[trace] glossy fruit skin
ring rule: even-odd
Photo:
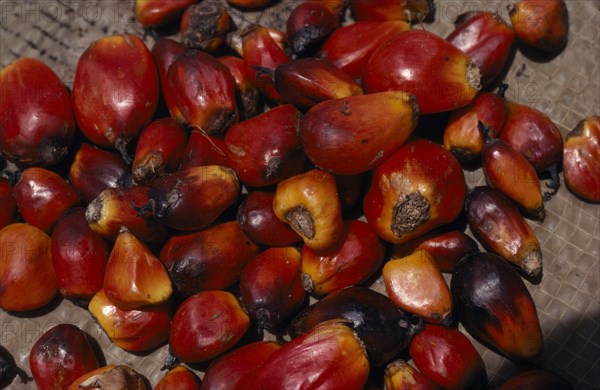
[[[233,123],[239,119],[236,105],[235,88],[235,81],[227,67],[208,54],[200,51],[188,51],[176,57],[170,66],[167,75],[167,83],[168,95],[181,115],[173,117],[179,121],[202,130],[209,134],[222,133]]]
[[[220,1],[208,0],[193,4],[187,8],[181,18],[180,29],[183,43],[186,48],[194,50],[201,50],[207,52],[212,52],[219,48],[224,41],[225,35],[230,29],[230,17],[226,7]]]
[[[129,352],[142,352],[151,350],[165,343],[168,339],[169,327],[171,319],[172,305],[168,301],[159,305],[130,310],[121,310],[110,301],[102,289],[89,302],[88,309],[110,339],[112,343]]]
[[[423,321],[416,316],[406,313],[394,305],[391,300],[384,295],[372,290],[362,287],[348,287],[334,292],[300,312],[289,325],[290,333],[292,337],[307,333],[316,326],[321,323],[338,318],[347,320],[365,347],[370,362],[375,366],[382,366],[408,346],[412,337],[422,329]]]
[[[224,151],[225,147],[223,140],[214,136],[211,136],[200,130],[192,130],[185,147],[180,166],[180,170],[201,166],[214,165],[218,165],[226,167],[231,167],[231,166]]]
[[[286,33],[288,38],[288,42],[292,52],[291,57],[296,58],[307,57],[311,55],[318,49],[318,45],[333,31],[340,25],[339,16],[323,3],[318,1],[304,1],[295,7],[290,14],[287,20],[286,27]]]
[[[322,46],[318,54],[319,58],[327,60],[344,72],[353,79],[360,79],[369,57],[378,46],[389,39],[398,32],[405,31],[410,28],[409,24],[400,20],[392,21],[359,21],[346,26],[340,27],[333,31]]]
[[[496,137],[503,127],[508,112],[503,98],[494,93],[486,92],[481,92],[471,104],[450,114],[448,124],[444,132],[444,147],[451,152],[459,161],[464,162],[472,161],[479,157],[484,145],[484,136],[477,127],[480,121],[485,125],[496,131],[491,137]]]
[[[415,95],[422,115],[448,111],[463,107],[470,103],[475,98],[481,87],[479,69],[467,55],[446,41],[434,34],[423,30],[413,29],[396,34],[377,48],[370,57],[365,68],[362,81],[365,92],[370,93],[398,90],[409,92]]]
[[[81,376],[70,385],[67,390],[77,390],[84,388],[91,390],[102,390],[108,388],[131,390],[149,390],[143,377],[134,370],[127,366],[123,365],[106,365]]]
[[[405,257],[419,250],[425,250],[431,255],[442,272],[448,273],[452,273],[459,261],[466,256],[475,253],[479,251],[478,244],[470,237],[464,233],[459,231],[451,231],[443,232],[435,230],[406,243],[393,246],[393,256],[397,258]]]
[[[384,379],[386,390],[438,390],[440,388],[424,376],[415,368],[401,359],[399,359],[387,365],[386,367]]]
[[[168,230],[149,214],[140,214],[134,208],[148,204],[150,187],[142,186],[133,186],[104,189],[86,208],[86,220],[92,230],[107,240],[114,241],[124,226],[143,242],[148,243],[162,243],[166,241]]]
[[[176,368],[170,369],[160,381],[156,385],[153,390],[201,390],[201,381],[192,371],[184,366],[177,366]]]
[[[484,87],[488,85],[501,73],[505,66],[512,49],[515,34],[511,26],[505,23],[499,15],[488,12],[474,12],[460,15],[456,22],[456,29],[445,39],[449,42],[468,55],[479,68],[481,72],[482,76],[481,82]]]
[[[129,167],[121,157],[120,155],[98,148],[87,143],[83,143],[80,148],[76,153],[73,161],[70,167],[69,174],[70,181],[72,185],[77,191],[83,200],[88,203],[95,199],[105,189],[110,188],[125,187],[131,185],[131,172]]]
[[[34,344],[29,355],[29,362],[32,375],[39,390],[51,390],[66,389],[71,383],[82,375],[99,368],[98,360],[86,334],[77,327],[70,324],[60,324],[46,331]]]
[[[166,175],[156,180],[150,189],[149,196],[152,213],[157,220],[170,227],[179,230],[192,231],[207,227],[213,223],[225,209],[233,204],[238,198],[240,191],[240,186],[234,171],[229,168],[212,165],[196,167]]]
[[[600,202],[600,116],[591,116],[581,121],[567,136],[564,147],[563,160],[562,164],[565,182],[570,191],[586,200],[596,202]]]
[[[52,264],[51,253],[51,239],[45,232],[31,225],[20,223],[13,223],[0,230],[0,247],[4,249],[0,254],[0,280],[2,287],[0,291],[0,308],[7,311],[22,312],[41,308],[50,302],[58,292],[58,284]]]
[[[236,349],[211,362],[204,375],[202,386],[202,390],[239,390],[250,389],[253,382],[262,365],[266,362],[273,353],[281,348],[281,344],[269,341],[260,341],[251,343]]]
[[[19,212],[26,222],[47,232],[50,232],[58,220],[65,211],[71,207],[79,203],[80,199],[74,188],[70,186],[67,182],[56,173],[47,169],[36,167],[31,167],[24,170],[22,176],[13,189],[13,195],[16,201]]]
[[[349,6],[355,19],[359,21],[364,20],[372,20],[379,21],[392,20],[423,21],[434,9],[432,0],[380,0],[375,3],[368,0],[349,0]]]
[[[269,248],[252,259],[244,268],[240,276],[240,286],[241,300],[245,308],[256,321],[258,328],[276,331],[285,320],[297,311],[305,300],[305,292],[302,285],[301,272],[302,254],[296,247],[282,247],[280,248]]]
[[[135,5],[135,20],[145,27],[156,26],[161,26],[177,19],[184,11],[187,8],[196,2],[196,0],[136,0]]]
[[[567,390],[571,390],[575,388],[563,377],[546,369],[537,369],[530,369],[514,375],[507,380],[507,381],[500,385],[499,390],[531,390],[544,389]]]
[[[419,117],[419,108],[413,95],[403,92],[384,92],[373,94],[356,96],[326,101],[312,107],[300,120],[300,135],[305,152],[311,161],[317,166],[336,175],[350,175],[365,172],[375,167],[400,148],[415,128]]]
[[[421,373],[437,384],[446,389],[487,388],[487,378],[486,369],[482,358],[467,337],[457,329],[434,325],[426,324],[424,330],[413,337],[410,346],[410,355]]]
[[[173,93],[177,93],[177,91],[172,91],[168,86],[168,71],[170,66],[177,57],[185,52],[185,47],[175,40],[168,38],[161,38],[157,40],[152,48],[151,53],[156,64],[157,72],[159,77],[160,85],[161,95],[170,113],[172,118],[176,119],[181,123],[183,121],[181,112],[176,105],[174,99],[171,95]]]
[[[314,251],[309,247],[305,245],[302,250],[302,281],[305,289],[310,293],[321,295],[327,294],[345,287],[361,284],[378,270],[383,260],[385,249],[383,244],[366,222],[355,220],[345,222],[342,231],[342,235],[336,245],[330,249],[322,251]]]
[[[12,221],[14,214],[17,205],[12,193],[13,188],[11,184],[6,178],[0,177],[0,229],[8,225]]]
[[[260,93],[249,76],[244,60],[238,57],[230,56],[223,56],[216,59],[228,68],[235,80],[238,100],[238,106],[241,110],[241,115],[242,119],[248,119],[256,115],[259,111],[260,97]]]
[[[534,278],[542,274],[542,254],[539,242],[534,232],[521,215],[512,201],[497,190],[490,187],[483,186],[472,189],[468,194],[465,207],[470,228],[483,246],[492,252],[496,253],[519,268],[527,275]]]
[[[371,185],[363,201],[364,213],[372,229],[383,239],[392,243],[404,243],[416,238],[438,226],[451,222],[458,216],[463,207],[466,193],[466,186],[463,170],[453,155],[438,145],[423,139],[404,144],[399,150],[373,171]],[[407,216],[417,210],[420,215],[417,220]]]
[[[539,363],[543,358],[543,337],[534,302],[522,279],[514,269],[500,257],[491,253],[481,253],[470,256],[460,263],[455,270],[451,283],[455,312],[466,330],[474,337],[492,347],[508,358],[520,362]]]
[[[225,289],[236,283],[242,270],[251,259],[259,253],[259,247],[250,240],[242,231],[236,221],[222,223],[198,232],[182,235],[173,235],[163,247],[159,258],[169,273],[175,289],[180,296],[186,298],[202,290],[210,290]]]
[[[141,130],[150,122],[158,104],[159,92],[159,81],[152,55],[140,38],[133,34],[107,36],[99,39],[84,51],[77,63],[72,95],[74,111],[78,126],[87,138],[97,145],[117,147],[122,150],[123,146],[137,139]]]
[[[75,130],[75,121],[69,93],[60,79],[48,66],[37,60],[30,58],[20,58],[0,71],[0,82],[3,96],[0,106],[0,152],[6,159],[25,166],[33,165],[44,166],[54,165],[62,160],[66,155]]]
[[[54,228],[51,239],[51,251],[53,267],[56,275],[61,295],[66,298],[76,300],[89,300],[103,287],[105,270],[109,254],[108,244],[97,234],[90,229],[85,218],[85,209],[77,207],[71,210],[62,217]]]
[[[214,290],[209,290],[198,293],[185,300],[178,308],[173,318],[169,339],[169,343],[174,355],[180,360],[188,363],[208,361],[232,348],[242,337],[250,326],[250,320],[237,299],[229,292]]]
[[[288,225],[278,219],[273,210],[273,203],[274,193],[255,190],[250,192],[239,206],[236,219],[242,230],[252,241],[262,245],[273,246],[287,246],[299,241],[301,241],[301,237]]]
[[[172,118],[162,118],[153,122],[142,131],[137,144],[135,156],[132,167],[133,174],[133,178],[137,184],[149,184],[156,178],[168,172],[173,172],[178,169],[187,141],[187,135],[184,128]]]
[[[521,42],[546,52],[553,53],[563,49],[568,40],[569,30],[569,18],[565,0],[519,0],[517,3],[508,7],[510,18],[517,37]]]
[[[273,201],[273,209],[276,216],[283,222],[287,223],[300,235],[307,246],[315,250],[325,250],[336,245],[341,236],[343,223],[341,209],[334,176],[326,172],[317,169],[314,169],[287,179],[278,184]]]

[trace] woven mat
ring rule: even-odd
[[[545,367],[563,375],[580,389],[600,389],[600,206],[583,202],[563,188],[546,204],[548,216],[543,223],[530,222],[543,246],[544,276],[540,285],[528,285],[535,301],[545,339],[546,359]],[[0,67],[5,66],[20,56],[36,57],[50,66],[67,85],[71,86],[78,57],[93,41],[108,34],[128,32],[142,34],[142,29],[133,20],[133,1],[33,0],[0,0]],[[571,31],[567,48],[551,60],[535,58],[518,50],[505,79],[511,86],[507,93],[508,99],[530,105],[548,114],[556,123],[564,136],[584,116],[600,114],[600,2],[596,0],[567,0]],[[154,386],[164,374],[160,368],[167,354],[166,345],[146,355],[132,355],[113,345],[88,312],[63,299],[35,317],[16,317],[0,311],[0,343],[13,353],[19,365],[28,371],[28,356],[31,346],[46,330],[60,323],[74,323],[95,338],[102,347],[107,364],[123,363],[129,365],[145,375]],[[435,21],[423,27],[444,37],[453,29],[452,21],[461,13],[473,10],[497,11],[507,20],[506,7],[508,1],[466,1],[436,0]],[[261,14],[230,11],[238,25],[257,23],[282,27],[290,8],[299,1],[283,0]],[[484,359],[493,388],[518,369],[513,363],[474,342]],[[466,172],[469,186],[485,184],[481,170]],[[11,389],[35,389],[35,384],[21,385],[15,382]],[[383,284],[377,280],[371,287],[383,292]],[[145,38],[149,47],[153,43],[151,38]]]

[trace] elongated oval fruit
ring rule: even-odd
[[[407,242],[439,226],[450,222],[458,216],[464,205],[466,187],[463,169],[452,154],[433,142],[421,139],[407,143],[382,164],[373,171],[371,185],[363,201],[363,210],[368,222],[376,233],[385,240],[392,243],[402,243]]]
[[[412,340],[410,346],[410,355],[419,371],[431,380],[445,389],[487,389],[487,378],[486,369],[482,358],[467,337],[457,329],[441,326],[426,324],[424,330],[416,335]]]
[[[325,389],[336,390],[361,390],[365,384],[369,373],[369,364],[364,349],[353,330],[345,325],[345,321],[333,320],[320,324],[307,333],[297,337],[272,354],[261,368],[254,386],[266,390],[290,390],[299,388],[309,390]]]
[[[574,388],[565,378],[553,372],[539,368],[537,369],[529,369],[514,375],[500,385],[499,390],[532,390],[543,389],[566,390],[573,390]]]
[[[184,121],[181,113],[175,103],[174,98],[170,95],[173,93],[177,93],[177,91],[171,91],[168,86],[168,71],[170,66],[177,57],[185,52],[184,46],[175,40],[168,38],[161,38],[157,40],[152,48],[151,53],[155,62],[160,83],[160,87],[162,99],[166,105],[172,118],[176,119],[179,123]]]
[[[66,155],[75,131],[75,121],[70,96],[65,86],[51,68],[39,61],[31,58],[20,58],[0,71],[0,85],[2,85],[2,99],[0,103],[0,152],[6,159],[21,165],[35,165],[46,166],[53,165],[61,161]]]
[[[379,0],[375,2],[364,0],[349,0],[349,7],[355,19],[359,21],[364,20],[375,20],[379,21],[392,20],[421,21],[427,18],[434,9],[434,5],[432,0]]]
[[[338,15],[321,1],[304,1],[297,5],[288,16],[286,27],[286,31],[288,42],[292,52],[291,57],[296,58],[306,57],[311,55],[318,49],[318,45],[333,31],[339,26],[340,22]]]
[[[78,390],[82,389],[97,390],[112,389],[135,390],[149,390],[145,380],[142,375],[126,365],[106,365],[81,376],[72,383],[67,390]]]
[[[422,114],[428,114],[448,111],[463,107],[470,103],[475,97],[481,88],[479,68],[467,55],[448,42],[434,34],[423,30],[414,29],[398,33],[382,44],[374,51],[366,65],[362,80],[364,89],[368,93],[387,91],[405,91],[415,95]]]
[[[145,27],[154,26],[160,26],[177,19],[185,10],[188,7],[195,3],[195,0],[135,0],[135,16],[136,20]]]
[[[600,202],[600,116],[591,116],[581,121],[567,136],[564,147],[563,160],[563,170],[565,182],[570,191],[587,200],[595,202]]]
[[[8,225],[12,221],[14,214],[17,205],[12,193],[13,187],[10,182],[6,178],[0,177],[0,229]]]
[[[544,51],[552,53],[561,50],[566,44],[568,40],[569,30],[569,18],[565,0],[518,0],[516,4],[512,4],[507,7],[511,21],[517,37],[520,41],[528,45]]]
[[[415,368],[401,359],[399,359],[386,366],[384,378],[385,388],[387,390],[437,390],[440,388],[424,376]]]
[[[186,48],[194,50],[201,50],[205,52],[213,52],[221,46],[225,39],[225,35],[230,29],[230,17],[226,7],[222,2],[213,0],[208,0],[193,4],[186,9],[181,18],[180,29],[183,43]]]
[[[78,126],[87,138],[98,145],[116,147],[123,156],[127,156],[125,146],[137,139],[143,127],[150,123],[158,104],[159,92],[159,81],[152,55],[140,38],[133,34],[107,36],[98,40],[85,50],[78,61],[73,86],[73,107]]]
[[[470,228],[482,244],[489,250],[499,255],[519,268],[527,275],[534,278],[542,274],[542,254],[539,242],[534,232],[521,215],[512,201],[494,188],[483,186],[472,189],[468,194],[465,207]]]
[[[474,337],[490,346],[507,357],[516,361],[525,361],[538,364],[543,358],[543,337],[534,302],[522,279],[510,265],[500,257],[491,253],[480,253],[468,257],[456,267],[451,282],[455,311],[466,330]]]
[[[314,106],[300,119],[300,135],[305,153],[315,165],[336,175],[350,175],[365,172],[375,167],[394,152],[405,142],[416,126],[420,109],[413,95],[403,92],[385,92],[373,94],[356,96],[326,101]]]
[[[382,366],[408,346],[412,337],[422,329],[424,323],[419,317],[406,313],[393,304],[389,298],[375,291],[362,287],[349,287],[334,292],[300,312],[289,325],[289,330],[292,337],[307,333],[313,328],[322,323],[339,318],[348,321],[348,325],[352,327],[365,347],[369,361],[375,366]]]
[[[153,390],[169,390],[173,389],[182,390],[201,390],[201,384],[200,380],[191,370],[184,366],[177,366],[177,367],[170,369],[160,381],[156,385]]]

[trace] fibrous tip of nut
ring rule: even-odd
[[[392,214],[391,231],[397,236],[401,236],[406,233],[411,232],[424,222],[428,220],[430,216],[430,205],[428,200],[417,191],[407,195],[401,195],[398,200],[396,205],[393,210]]]

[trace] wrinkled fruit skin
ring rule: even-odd
[[[600,116],[592,116],[581,121],[567,136],[564,147],[563,160],[563,171],[566,184],[570,191],[587,200],[595,202],[600,202]]]
[[[563,0],[519,0],[517,3],[508,7],[510,18],[517,37],[520,41],[528,45],[546,52],[553,53],[559,51],[564,48],[568,40],[569,30],[569,17],[565,1]]]

